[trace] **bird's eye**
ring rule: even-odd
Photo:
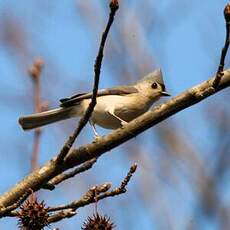
[[[155,81],[151,86],[153,89],[156,89],[158,85],[157,84]]]

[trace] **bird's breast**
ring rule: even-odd
[[[132,95],[126,96],[111,95],[107,96],[99,97],[97,99],[97,103],[94,109],[91,119],[94,123],[104,128],[109,129],[116,129],[120,127],[121,127],[121,121],[115,117],[110,114],[110,112],[112,112],[117,116],[123,120],[127,122],[129,122],[147,111],[151,105],[151,103],[145,98],[134,96],[136,95],[130,96]]]

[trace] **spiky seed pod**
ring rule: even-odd
[[[111,230],[115,228],[114,223],[112,223],[109,217],[100,215],[97,213],[98,214],[94,214],[92,217],[88,217],[87,220],[83,223],[82,230]]]
[[[20,229],[25,230],[40,230],[44,229],[44,227],[48,226],[48,219],[49,215],[48,212],[48,208],[45,207],[45,205],[44,201],[40,202],[38,202],[36,198],[35,199],[26,201],[25,204],[20,207],[18,225]]]

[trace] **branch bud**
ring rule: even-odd
[[[33,77],[33,79],[37,79],[40,75],[44,64],[44,62],[42,58],[36,58],[34,61],[33,65],[29,68],[29,71],[28,71],[31,77]]]
[[[225,7],[224,12],[224,16],[227,23],[230,23],[230,4],[227,4]]]
[[[130,169],[130,173],[133,173],[131,174],[135,173],[135,172],[137,168],[137,163],[136,163],[132,165]]]
[[[118,0],[111,0],[110,4],[110,8],[113,12],[114,11],[118,10],[119,6],[119,4]]]

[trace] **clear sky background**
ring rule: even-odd
[[[226,165],[220,167],[222,152],[230,154],[229,88],[197,105],[183,111],[159,125],[147,131],[129,142],[101,157],[93,169],[60,185],[53,192],[41,191],[38,196],[50,206],[66,203],[78,198],[93,185],[109,181],[117,187],[126,174],[131,164],[138,162],[138,171],[132,179],[127,193],[115,198],[109,198],[99,203],[99,211],[110,216],[115,223],[118,229],[148,230],[155,229],[220,229],[224,221],[220,215],[229,215],[230,200],[229,167],[229,158],[224,161]],[[78,92],[91,90],[93,81],[93,67],[101,35],[106,23],[109,12],[107,0],[97,1],[89,0],[85,1],[75,0],[57,1],[19,0],[0,0],[0,103],[1,119],[0,142],[1,149],[0,172],[0,193],[3,193],[29,173],[33,138],[33,132],[23,132],[17,122],[19,115],[33,113],[33,84],[26,70],[38,55],[45,60],[45,67],[41,78],[42,88],[42,99],[48,102],[50,108],[58,106],[58,99]],[[228,1],[220,0],[202,0],[152,1],[122,0],[107,41],[101,75],[100,88],[131,83],[142,76],[157,68],[162,68],[167,89],[173,96],[207,79],[215,74],[219,62],[220,52],[224,42],[225,34],[224,7]],[[52,125],[43,129],[41,143],[39,164],[42,165],[56,154],[76,125],[76,119]],[[70,230],[79,229],[85,218],[94,212],[94,205],[79,210],[75,218],[65,220],[52,226]],[[76,147],[92,141],[93,135],[88,125],[77,140]],[[6,218],[0,220],[0,229],[16,229],[17,219]],[[213,188],[215,199],[206,199]],[[111,131],[99,129],[100,134],[105,134]],[[222,169],[221,174],[215,174],[218,167]],[[226,69],[229,65],[229,54],[226,63]],[[219,206],[209,207],[210,202]],[[205,183],[211,179],[214,184]]]

